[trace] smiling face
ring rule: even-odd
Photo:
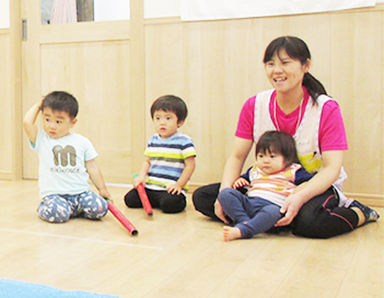
[[[77,119],[72,119],[67,112],[61,111],[53,111],[50,107],[45,107],[42,112],[43,116],[44,126],[44,130],[50,137],[55,139],[63,137],[69,134],[72,128],[77,121]]]
[[[155,130],[162,138],[166,138],[170,137],[176,133],[178,129],[183,123],[183,121],[178,121],[178,119],[175,113],[171,111],[158,110],[154,112],[153,117],[153,121],[155,129]]]
[[[265,63],[265,68],[266,74],[271,84],[276,90],[279,93],[297,92],[298,91],[300,92],[304,75],[309,71],[310,63],[309,58],[306,63],[302,64],[299,60],[291,58],[284,49],[281,49],[279,53],[275,52],[271,59]]]

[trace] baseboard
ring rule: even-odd
[[[14,180],[14,176],[13,173],[6,171],[0,171],[0,180]]]
[[[347,197],[355,199],[366,205],[374,207],[384,208],[384,195],[376,194],[354,193],[349,193],[347,192],[345,193]],[[14,178],[11,172],[0,171],[0,180],[8,180],[10,181],[14,179]],[[112,187],[120,187],[129,189],[133,186],[130,184],[110,183],[106,183],[107,186]],[[189,194],[191,194],[198,188],[208,184],[196,183],[192,183],[194,184],[190,184]],[[28,179],[23,179],[26,180],[30,180]]]
[[[355,199],[366,205],[374,207],[377,207],[384,208],[384,195],[376,194],[355,193],[350,193],[346,192],[345,193],[347,197]]]

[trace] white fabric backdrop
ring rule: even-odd
[[[130,18],[130,12],[129,14],[130,4],[130,0],[94,0],[95,21],[126,20]],[[144,12],[145,18],[154,18],[176,16],[180,16],[180,0],[144,0]]]
[[[377,1],[369,0],[267,0],[263,1],[259,0],[180,0],[180,11],[182,20],[213,20],[218,19],[241,18],[264,16],[284,15],[320,12],[355,8],[360,7],[375,6]]]
[[[94,17],[95,21],[105,21],[120,20],[124,20],[129,19],[130,15],[130,2],[126,0],[107,0],[109,1],[101,0],[94,0]]]
[[[145,18],[157,17],[180,16],[185,20],[193,15],[196,17],[197,12],[199,13],[198,18],[203,20],[200,6],[209,12],[209,16],[212,17],[214,12],[216,18],[228,18],[228,16],[217,16],[219,12],[226,11],[226,15],[239,15],[239,12],[232,12],[233,8],[246,9],[247,16],[236,16],[236,18],[243,17],[249,17],[250,10],[243,3],[265,7],[270,7],[272,3],[279,3],[285,7],[288,2],[291,7],[299,3],[306,3],[307,7],[319,8],[319,4],[324,8],[326,4],[333,6],[341,7],[341,5],[349,5],[344,8],[352,8],[358,6],[373,6],[375,3],[384,2],[384,0],[377,1],[351,0],[298,0],[267,0],[263,1],[259,0],[145,0]],[[95,0],[95,17],[97,20],[114,19],[129,19],[129,0]],[[9,28],[9,0],[0,0],[0,28]],[[274,12],[274,15],[279,14],[288,14],[288,11],[280,10],[280,12]],[[252,16],[256,16],[252,11]],[[192,6],[195,12],[192,12]],[[230,16],[232,19],[234,16]]]
[[[9,16],[9,0],[0,0],[0,28],[9,28],[10,21]]]

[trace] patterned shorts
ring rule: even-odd
[[[106,215],[108,210],[107,201],[92,191],[87,191],[76,195],[51,195],[44,197],[37,210],[39,217],[46,221],[54,223],[60,223],[68,221],[72,217],[80,217],[80,216],[91,219],[100,219]]]

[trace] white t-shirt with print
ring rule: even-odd
[[[76,133],[72,133],[66,136],[56,139],[52,138],[40,128],[34,145],[31,141],[31,148],[37,151],[39,156],[39,185],[41,198],[49,195],[56,194],[65,195],[63,194],[75,195],[89,190],[90,186],[88,182],[89,176],[85,166],[85,161],[91,160],[97,157],[98,154],[89,140],[81,135]]]

